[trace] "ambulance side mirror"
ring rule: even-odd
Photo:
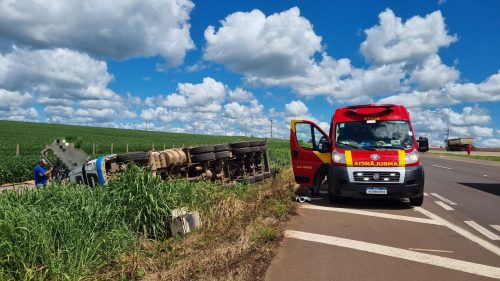
[[[327,137],[323,136],[322,136],[319,141],[319,145],[318,146],[319,152],[323,152],[322,153],[326,152],[330,152],[331,150],[331,144]]]
[[[428,139],[425,137],[419,137],[418,141],[418,151],[421,152],[427,152],[429,150],[429,146]]]

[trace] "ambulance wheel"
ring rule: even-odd
[[[424,203],[423,202],[424,197],[423,196],[420,196],[416,197],[410,198],[410,204],[413,206],[420,206]]]

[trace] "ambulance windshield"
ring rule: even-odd
[[[390,121],[369,120],[363,121],[337,123],[335,133],[335,139],[336,145],[343,149],[407,149],[413,147],[413,134],[407,121]]]

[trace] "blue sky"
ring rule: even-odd
[[[454,136],[470,135],[476,137],[476,145],[500,147],[500,51],[500,20],[494,13],[500,10],[500,2],[493,1],[402,1],[218,1],[161,0],[130,3],[110,1],[105,4],[90,0],[60,5],[31,1],[0,4],[0,50],[0,112],[1,119],[138,128],[148,127],[156,130],[221,134],[242,134],[246,123],[248,134],[266,136],[272,118],[275,136],[287,137],[289,118],[308,118],[326,127],[335,107],[356,103],[379,102],[401,103],[409,108],[418,135],[428,135],[434,144],[441,144],[445,128],[451,127]]]

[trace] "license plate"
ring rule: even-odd
[[[367,187],[366,190],[366,194],[377,194],[386,195],[387,193],[387,188],[383,187]]]

